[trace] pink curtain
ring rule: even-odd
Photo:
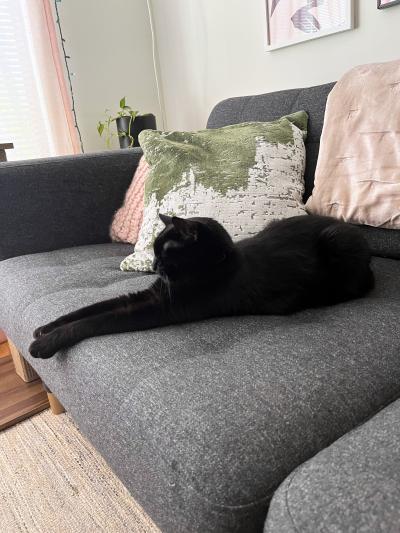
[[[68,91],[62,63],[60,50],[58,45],[58,41],[56,32],[56,28],[50,3],[50,0],[42,0],[45,14],[48,33],[51,46],[52,56],[63,104],[64,111],[71,143],[73,153],[78,153],[81,151],[73,114],[71,105],[72,105],[70,93]]]
[[[52,146],[54,155],[74,154],[81,151],[73,114],[71,96],[66,81],[62,55],[59,44],[52,6],[50,0],[19,0],[24,14],[26,28],[31,58],[34,67],[37,89],[40,97],[42,112],[45,121],[50,143]]]

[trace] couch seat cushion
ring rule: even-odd
[[[153,277],[118,271],[119,262],[129,250],[129,246],[110,244],[14,258],[0,263],[0,324],[58,397],[85,433],[164,532],[243,531],[247,533],[262,530],[270,498],[276,488],[293,469],[400,395],[399,330],[400,302],[400,261],[376,258],[373,264],[377,279],[376,289],[366,298],[332,307],[305,311],[288,317],[264,316],[225,318],[145,331],[89,339],[47,361],[30,359],[27,352],[33,329],[60,314],[114,295],[145,288]]]
[[[120,258],[132,251],[133,246],[129,244],[109,244],[84,246],[44,253],[21,256],[0,262],[0,322],[8,335],[18,347],[25,357],[28,353],[28,347],[32,339],[32,333],[34,328],[74,309],[148,285],[148,276],[136,273],[122,273],[119,269]],[[104,421],[112,411],[112,400],[118,406],[127,391],[121,387],[110,388],[110,380],[115,379],[115,367],[111,360],[104,360],[104,370],[99,368],[103,364],[100,355],[95,347],[87,352],[82,365],[70,367],[66,368],[61,372],[51,360],[49,365],[42,365],[40,361],[33,361],[33,364],[49,387],[54,388],[53,375],[59,375],[62,386],[72,396],[77,383],[88,385],[82,405],[82,409],[90,408],[87,400],[98,398],[103,410]],[[88,386],[98,379],[96,387]],[[126,375],[127,385],[129,391],[129,375]],[[32,364],[32,358],[26,357]]]
[[[399,532],[400,517],[400,399],[376,415],[369,421],[347,434],[294,471],[280,487],[273,497],[265,527],[265,533],[349,532],[353,531],[381,533]]]

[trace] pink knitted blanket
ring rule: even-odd
[[[130,186],[126,194],[122,207],[115,213],[110,230],[111,240],[116,241],[135,244],[136,243],[143,218],[144,200],[144,187],[150,168],[143,156],[142,157],[134,175]]]

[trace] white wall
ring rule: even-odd
[[[400,5],[383,10],[377,10],[375,0],[356,0],[356,29],[271,52],[265,52],[266,29],[264,0],[152,0],[156,24],[156,29],[166,106],[167,126],[173,129],[195,129],[204,127],[209,113],[214,104],[229,96],[261,93],[281,89],[314,85],[335,80],[349,68],[358,64],[396,59],[400,57]]]
[[[126,96],[129,105],[143,113],[153,112],[161,124],[154,75],[150,28],[146,0],[63,0],[58,5],[67,52],[71,56],[70,67],[75,74],[72,79],[75,96],[78,122],[82,133],[85,152],[105,149],[104,143],[99,137],[96,130],[97,122],[103,118],[105,108],[116,110],[121,97]]]

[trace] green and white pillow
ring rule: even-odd
[[[224,226],[234,241],[251,236],[257,233],[273,220],[306,214],[302,199],[304,188],[305,148],[304,144],[308,117],[305,111],[300,111],[271,122],[242,123],[217,129],[209,129],[196,132],[162,132],[151,130],[144,131],[138,136],[146,159],[152,169],[145,184],[145,203],[143,220],[134,252],[121,262],[121,269],[131,271],[151,271],[154,240],[164,226],[159,217],[159,213],[184,217],[204,216],[214,218]]]

